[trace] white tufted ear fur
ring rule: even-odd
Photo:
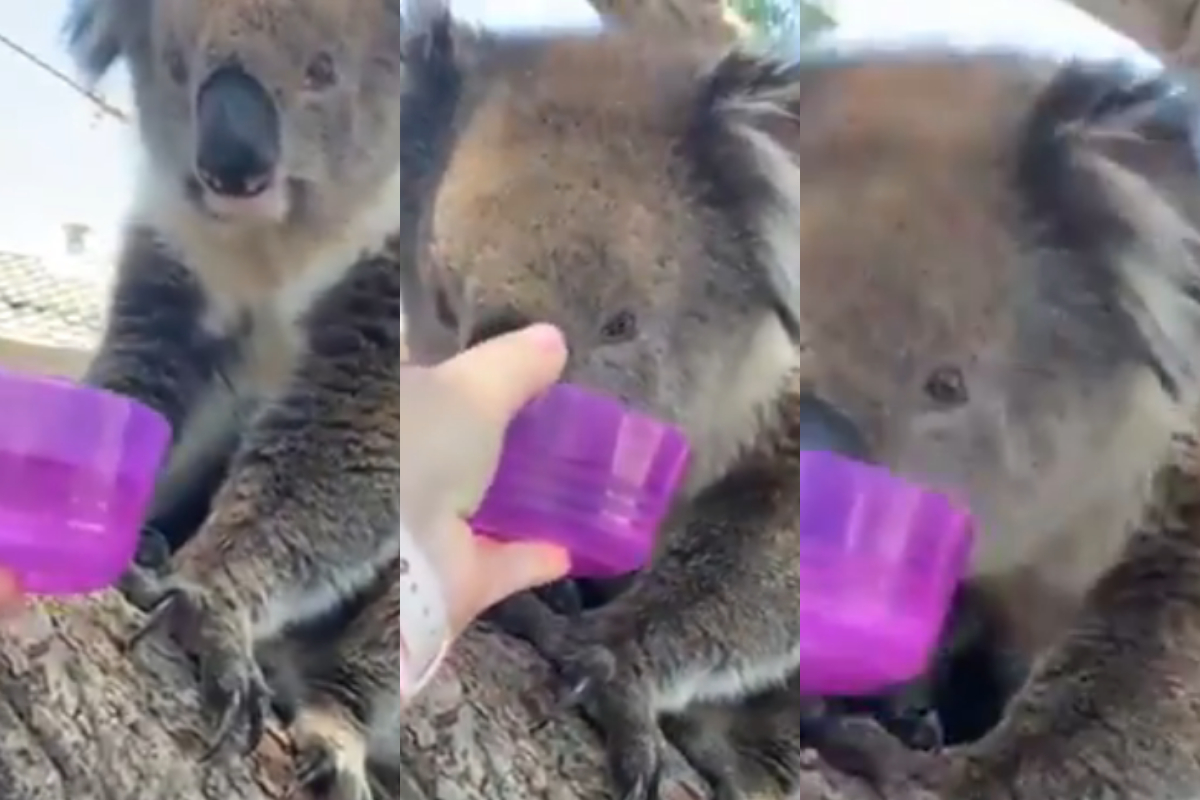
[[[1171,390],[1187,404],[1200,400],[1200,160],[1197,155],[1197,122],[1200,118],[1200,105],[1194,92],[1168,75],[1137,76],[1122,65],[1077,65],[1065,70],[1046,92],[1033,119],[1042,119],[1043,136],[1073,150],[1081,184],[1086,176],[1106,194],[1118,219],[1106,227],[1125,232],[1118,272],[1123,302],[1138,325],[1149,350]]]
[[[722,58],[706,78],[712,114],[725,135],[731,136],[736,150],[726,154],[744,174],[742,189],[758,217],[758,237],[765,251],[763,260],[773,267],[769,278],[782,309],[792,317],[792,325],[798,325],[799,258],[802,250],[799,231],[801,179],[798,148],[801,130],[800,107],[802,96],[820,69],[734,50]]]
[[[487,44],[494,41],[494,37],[480,25],[455,17],[448,0],[400,0],[404,3],[406,51],[406,59],[412,68],[450,69],[465,72],[475,65],[482,56]]]
[[[99,81],[117,61],[147,44],[149,35],[149,18],[152,0],[74,0],[62,27],[67,47],[83,75],[91,82]]]

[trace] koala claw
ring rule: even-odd
[[[140,533],[135,556],[135,562],[137,566],[159,573],[164,573],[168,571],[172,554],[169,542],[162,533],[151,527],[144,527]]]
[[[593,680],[589,677],[582,677],[567,685],[559,694],[558,703],[560,707],[568,709],[576,707],[584,703],[586,697],[593,689]]]
[[[367,743],[363,731],[355,725],[345,713],[336,713],[326,708],[308,707],[301,712],[290,730],[293,743],[294,793],[322,800],[371,800],[375,796],[370,773],[367,767]]]
[[[163,580],[161,574],[153,568],[134,563],[124,572],[117,583],[117,590],[129,603],[139,610],[148,613],[159,607],[164,598]]]
[[[638,738],[609,750],[612,761],[614,779],[623,793],[623,800],[660,800],[663,796],[664,775],[662,766],[661,751],[656,743]]]
[[[583,645],[569,648],[566,655],[560,658],[552,658],[564,687],[561,697],[561,703],[564,707],[572,708],[585,703],[587,697],[595,691],[610,684],[616,675],[616,658],[607,648],[597,645]]]
[[[126,641],[125,650],[131,651],[138,647],[143,640],[162,625],[172,610],[173,603],[183,593],[183,589],[175,588],[164,589],[159,581],[151,579],[142,568],[133,567],[124,574],[121,585],[123,591],[127,589],[130,602],[148,615],[143,622]]]
[[[612,776],[623,800],[661,800],[667,775],[664,763],[666,744],[659,726],[646,699],[638,690],[635,682],[597,675],[589,680],[589,689],[581,695],[580,702],[584,713],[604,733]]]
[[[170,570],[171,553],[169,544],[161,534],[151,528],[144,528],[140,535],[133,563],[127,569],[118,581],[117,589],[129,603],[143,612],[147,612],[158,605],[162,598],[163,592],[162,586]]]
[[[896,775],[902,774],[907,767],[918,759],[920,754],[883,727],[876,719],[863,716],[830,717],[814,723],[810,731],[810,744],[835,769],[861,779],[882,792]]]
[[[936,710],[927,710],[926,712],[903,722],[907,723],[900,736],[903,742],[914,749],[925,752],[939,753],[944,747],[945,736],[940,717]]]
[[[241,728],[245,727],[244,754],[249,754],[256,749],[264,736],[270,704],[270,694],[266,684],[253,661],[246,663],[241,661],[241,656],[231,659],[232,652],[216,657],[206,657],[206,693],[212,696],[214,706],[223,710],[210,745],[201,757],[201,761],[211,761],[231,741]]]
[[[249,635],[240,621],[238,609],[218,607],[203,590],[170,578],[153,604],[144,623],[126,642],[127,649],[134,649],[151,633],[164,625],[168,626],[169,634],[186,652],[200,660],[201,687],[209,703],[220,715],[210,744],[201,757],[201,761],[209,761],[217,755],[241,729],[245,729],[245,753],[254,751],[263,737],[271,701],[271,693],[253,653]]]
[[[297,750],[294,760],[295,768],[294,783],[297,791],[307,796],[324,800],[372,800],[373,796],[369,781],[355,771],[348,770],[333,748],[324,743],[314,742]]]

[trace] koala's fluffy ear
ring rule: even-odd
[[[100,80],[118,60],[129,55],[146,44],[149,34],[149,18],[152,0],[74,0],[62,27],[68,49],[82,73],[91,83]]]
[[[1157,372],[1169,392],[1194,400],[1200,397],[1200,156],[1197,133],[1200,105],[1193,90],[1168,74],[1138,75],[1122,65],[1068,65],[1045,92],[1029,117],[1021,167],[1025,185],[1040,194],[1045,216],[1055,220],[1060,231],[1089,241],[1065,242],[1075,250],[1089,251],[1116,265],[1119,299],[1137,325]]]
[[[472,25],[454,16],[447,0],[399,0],[404,3],[405,27],[405,58],[411,69],[418,71],[423,67],[439,72],[449,69],[462,73],[476,63],[483,50],[483,45],[491,38],[480,27]]]
[[[799,147],[801,130],[800,107],[819,71],[819,67],[775,60],[735,50],[724,57],[704,78],[699,122],[695,131],[706,140],[700,148],[712,162],[708,174],[720,176],[721,190],[746,212],[750,226],[762,249],[762,258],[770,268],[769,280],[786,323],[794,335],[799,331],[798,287],[801,244],[799,232],[801,180]]]

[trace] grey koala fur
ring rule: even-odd
[[[401,358],[401,271],[394,244],[400,225],[400,96],[404,83],[401,0],[80,0],[65,23],[70,47],[88,77],[97,80],[122,60],[130,70],[144,165],[129,220],[108,326],[87,381],[137,398],[165,414],[176,436],[155,497],[159,515],[170,514],[204,472],[219,491],[199,531],[179,548],[167,575],[134,568],[123,586],[134,602],[153,611],[145,630],[161,620],[198,660],[218,718],[212,753],[244,731],[250,745],[258,739],[269,697],[252,644],[331,610],[374,584],[396,555],[399,398],[396,389]]]
[[[398,108],[392,97],[401,90],[400,0],[370,0],[329,4],[124,0],[86,0],[75,6],[65,24],[71,48],[84,72],[94,81],[124,60],[132,77],[143,161],[119,266],[111,319],[89,380],[143,398],[165,415],[176,433],[176,448],[158,494],[158,505],[167,505],[212,458],[228,452],[232,417],[248,417],[261,399],[281,390],[304,346],[301,317],[314,298],[339,280],[365,251],[378,250],[399,225]],[[212,74],[230,63],[239,65],[274,98],[274,168],[270,188],[240,205],[205,189],[196,162],[202,139],[196,98]],[[312,86],[305,73],[319,63],[333,64],[332,85]]]
[[[1195,797],[1200,781],[1195,742],[1200,741],[1200,719],[1195,698],[1200,677],[1200,626],[1200,470],[1194,439],[1180,443],[1179,451],[1156,479],[1150,513],[1129,541],[1117,564],[1096,582],[1068,631],[1037,662],[1028,682],[1010,704],[1001,723],[978,742],[948,754],[934,769],[937,796],[953,800],[1032,800],[1063,797],[1132,800]]]
[[[972,575],[1006,619],[1010,649],[1032,656],[1058,638],[1088,588],[1119,558],[1175,432],[1192,429],[1200,354],[1192,97],[1164,77],[1137,79],[1112,66],[1063,65],[1027,56],[936,52],[815,55],[793,63],[612,31],[600,35],[480,36],[443,19],[409,63],[414,75],[460,72],[458,109],[433,114],[429,137],[441,143],[413,242],[424,292],[407,295],[416,357],[437,357],[435,342],[476,340],[537,319],[560,324],[572,345],[566,379],[595,386],[686,428],[696,452],[675,523],[665,526],[655,562],[613,601],[533,637],[606,732],[621,797],[656,797],[662,734],[656,717],[771,690],[793,673],[798,646],[794,458],[806,446],[804,398],[812,398],[853,422],[875,461],[946,491],[973,507],[981,528]],[[1058,708],[1067,726],[1080,711]]]

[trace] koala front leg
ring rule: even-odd
[[[161,413],[170,424],[176,442],[198,399],[211,384],[219,368],[222,351],[221,338],[206,331],[201,323],[207,304],[204,292],[191,271],[165,250],[151,230],[135,226],[128,230],[118,262],[116,284],[110,301],[108,321],[97,352],[82,379],[84,383],[135,399]],[[153,590],[155,569],[162,568],[169,553],[169,542],[161,541],[149,527],[143,534],[137,564],[122,578],[121,587],[133,602],[144,606]]]
[[[661,722],[665,735],[712,787],[717,800],[791,795],[811,762],[811,754],[818,751],[826,763],[840,772],[858,777],[880,790],[889,785],[895,771],[917,756],[911,746],[869,713],[853,713],[824,699],[805,694],[795,674],[788,682],[739,701],[719,703],[701,703],[681,713],[664,715]]]
[[[1011,702],[1001,723],[979,742],[954,753],[938,795],[955,800],[1043,800],[1047,798],[1089,798],[1123,800],[1195,797],[1200,786],[1200,483],[1195,472],[1178,472],[1169,481],[1177,485],[1173,518],[1134,537],[1119,562],[1088,594],[1082,613],[1060,643],[1038,661],[1028,682]]]
[[[395,568],[389,570],[388,589],[369,603],[340,636],[329,673],[314,684],[308,699],[303,703],[292,733],[297,749],[297,783],[322,800],[371,800],[371,763],[394,764],[400,748],[402,702],[397,692],[401,681],[399,627],[401,595],[395,587],[400,575]],[[342,719],[342,725],[330,726],[329,720]]]
[[[136,399],[159,412],[168,420],[177,436],[197,397],[213,378],[220,360],[220,338],[205,331],[201,321],[208,308],[205,294],[193,273],[163,248],[151,230],[135,227],[128,232],[118,261],[116,283],[109,307],[109,318],[98,349],[84,377],[85,383]]]
[[[372,779],[368,762],[387,765],[395,762],[394,754],[399,753],[400,705],[397,691],[401,683],[399,625],[402,596],[398,586],[400,575],[397,563],[392,563],[362,607],[332,633],[324,630],[265,653],[266,658],[287,659],[286,669],[266,661],[273,693],[289,695],[294,704],[287,726],[294,749],[295,787],[303,795],[326,800],[372,800]]]
[[[362,261],[311,312],[307,320],[308,348],[288,391],[262,413],[245,438],[204,527],[179,553],[157,608],[133,643],[160,620],[168,623],[173,637],[200,661],[202,682],[221,716],[209,757],[244,728],[251,748],[261,736],[269,696],[253,651],[255,638],[270,636],[289,623],[318,616],[371,584],[398,551],[398,506],[404,476],[401,467],[401,352],[399,302],[394,264],[382,258]]]
[[[661,557],[611,602],[582,616],[563,629],[559,640],[544,652],[588,713],[607,735],[615,780],[627,798],[643,800],[657,796],[663,739],[656,717],[663,712],[680,712],[700,700],[735,701],[782,682],[795,668],[800,623],[796,605],[799,596],[798,547],[791,525],[795,516],[781,498],[789,498],[785,483],[767,475],[730,480],[698,501],[681,529],[672,530]]]
[[[294,795],[322,800],[371,800],[375,797],[368,765],[368,735],[365,725],[336,697],[319,693],[299,708],[297,717],[289,729],[294,750]]]
[[[628,578],[588,579],[567,578],[532,590],[518,593],[499,602],[487,611],[483,618],[505,633],[525,641],[541,653],[552,650],[563,627],[587,608],[600,606],[609,601],[630,583]]]

